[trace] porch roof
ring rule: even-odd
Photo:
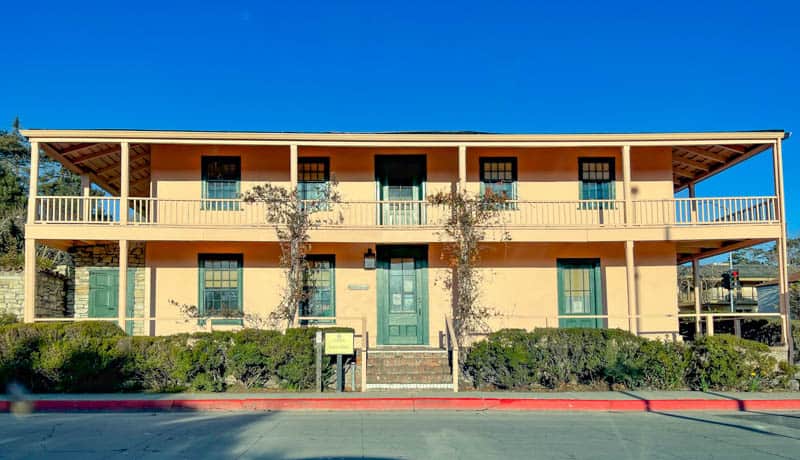
[[[406,146],[473,147],[534,147],[651,146],[670,146],[672,151],[673,184],[676,192],[689,185],[718,173],[771,147],[775,142],[789,137],[789,133],[783,130],[672,133],[528,134],[512,134],[469,132],[387,132],[365,133],[332,132],[318,133],[285,132],[188,131],[134,130],[101,129],[97,130],[69,130],[27,129],[20,132],[31,140],[40,142],[47,154],[75,173],[89,175],[94,182],[113,193],[119,193],[120,142],[130,142],[130,196],[148,196],[150,177],[150,144],[168,143],[189,144],[299,145],[378,147]]]

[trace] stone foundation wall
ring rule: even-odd
[[[92,269],[109,268],[119,269],[119,246],[116,242],[107,244],[84,246],[77,246],[70,248],[69,252],[73,259],[74,265],[74,277],[70,287],[69,302],[69,307],[77,318],[85,318],[89,316],[89,274]],[[145,291],[144,287],[145,277],[144,243],[138,243],[130,242],[129,246],[128,261],[129,277],[128,282],[134,284],[133,317],[144,317],[144,309]],[[144,334],[144,322],[137,320],[128,324],[126,329],[134,334]]]
[[[37,283],[35,307],[35,317],[63,317],[67,315],[66,303],[67,277],[60,274],[47,271],[38,271],[36,283]],[[23,316],[24,300],[24,272],[17,270],[0,270],[0,312],[15,314],[21,321]]]

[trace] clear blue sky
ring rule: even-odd
[[[800,1],[712,1],[622,2],[610,7],[601,2],[343,2],[248,2],[231,0],[205,4],[201,2],[9,2],[3,7],[0,122],[9,125],[17,114],[25,127],[304,131],[464,130],[503,132],[598,132],[775,129],[798,130],[798,135],[784,144],[786,183],[791,234],[800,233],[800,187],[795,183],[800,167],[800,105],[798,65]],[[699,195],[771,194],[771,160],[767,154],[698,186]]]

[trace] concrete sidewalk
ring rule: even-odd
[[[670,411],[697,410],[730,411],[765,410],[800,410],[800,393],[693,392],[689,391],[657,392],[640,391],[636,392],[531,392],[391,393],[241,393],[107,394],[29,394],[24,401],[14,401],[5,396],[0,398],[0,412],[21,411],[155,411],[174,410],[207,411],[418,411],[426,410],[473,411]]]

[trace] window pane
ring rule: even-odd
[[[205,313],[211,315],[223,313],[227,314],[236,311],[241,311],[242,307],[240,296],[239,273],[240,265],[240,258],[234,257],[228,258],[221,256],[210,255],[201,257],[200,264],[202,270],[201,305]]]

